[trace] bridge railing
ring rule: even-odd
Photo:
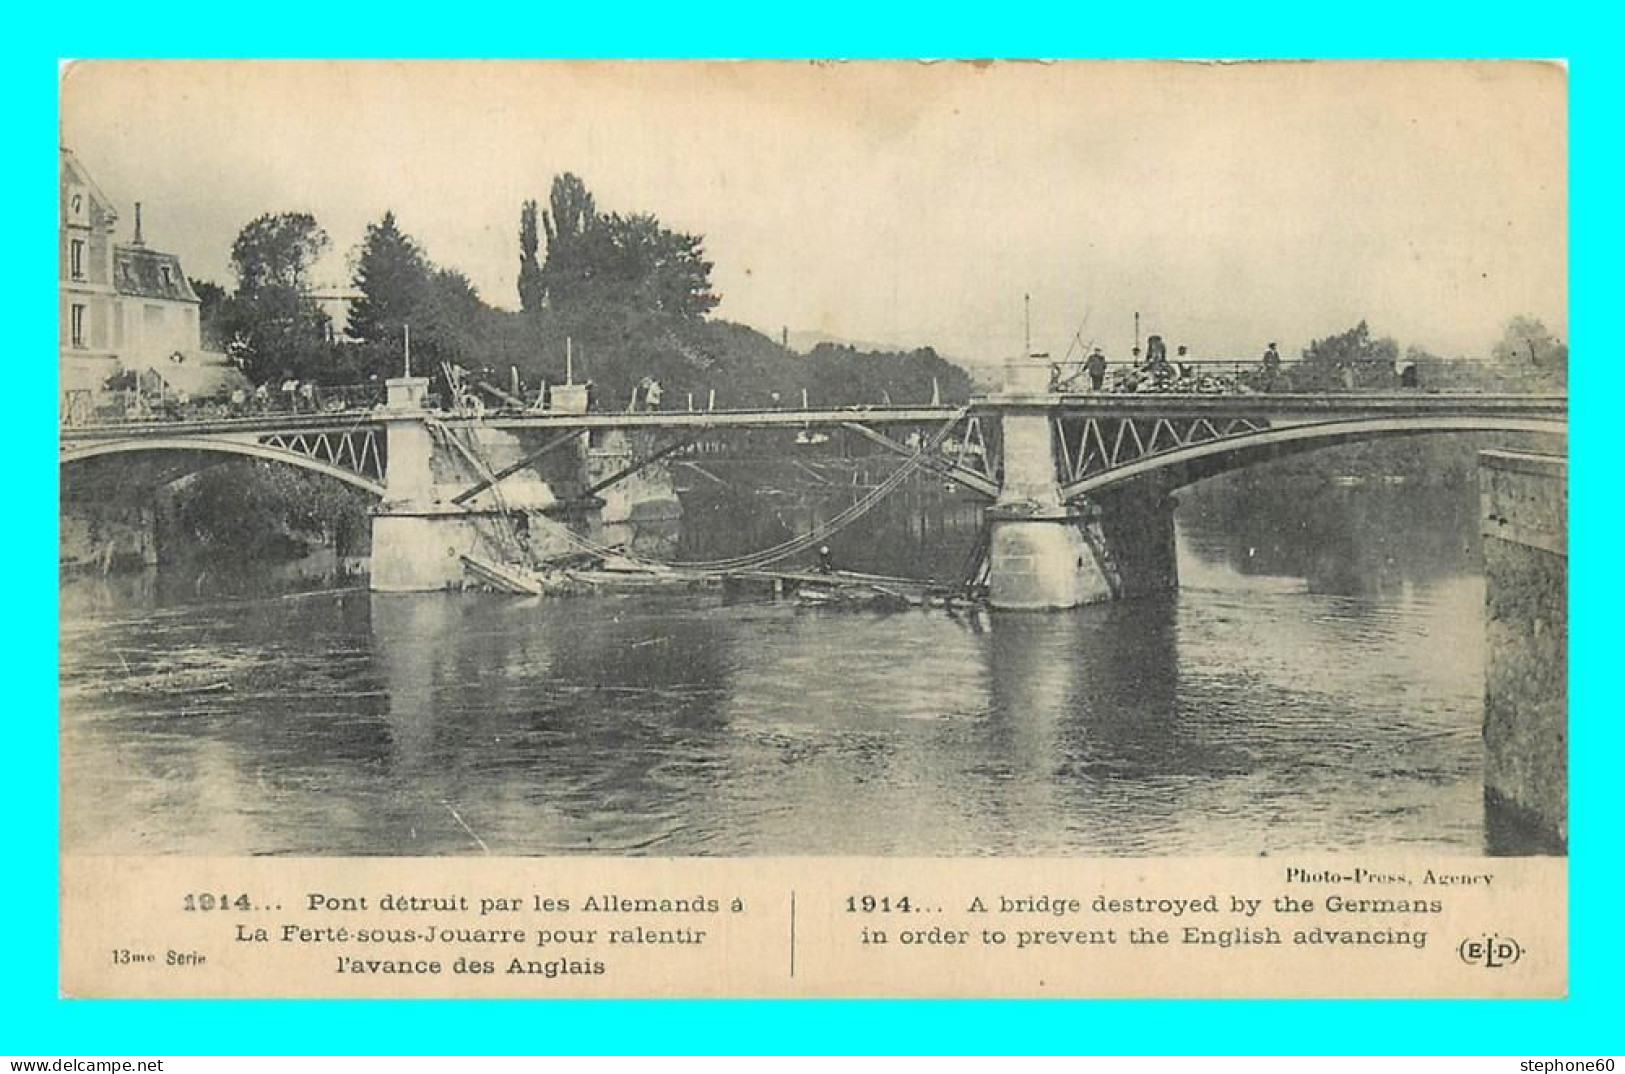
[[[384,386],[380,383],[334,386],[307,385],[289,382],[292,386],[266,385],[259,389],[242,389],[206,397],[193,397],[173,392],[154,394],[133,389],[98,393],[76,392],[65,398],[60,413],[61,425],[75,425],[201,421],[284,415],[361,414],[385,403]]]
[[[1259,360],[1171,360],[1157,367],[1109,362],[1101,391],[1118,393],[1229,394],[1278,393],[1339,394],[1413,389],[1438,393],[1492,393],[1549,392],[1566,388],[1566,370],[1510,366],[1481,360],[1420,358],[1385,361],[1320,362],[1286,358],[1272,368]],[[1090,379],[1081,361],[1051,365],[1051,390],[1082,393],[1090,391]]]
[[[1411,390],[1427,393],[1510,394],[1560,391],[1567,386],[1564,371],[1469,360],[1423,359],[1414,361],[1329,363],[1287,359],[1272,369],[1259,360],[1175,359],[1157,368],[1110,361],[1101,390],[1108,393],[1165,394],[1245,394],[1268,393],[1333,394]],[[67,392],[63,395],[58,419],[63,426],[246,419],[286,415],[362,415],[385,403],[385,389],[381,381],[330,387],[289,381],[204,397],[138,391]],[[1086,394],[1092,391],[1086,369],[1078,361],[1050,365],[1050,389],[1057,392]],[[761,411],[761,406],[732,406],[709,394],[704,409],[718,413]],[[487,418],[537,413],[531,408],[497,406],[482,408]],[[865,411],[891,409],[885,405],[820,408],[815,398],[811,408],[848,410],[860,415]],[[445,400],[433,394],[425,401],[431,410],[445,410]],[[665,413],[683,413],[684,405],[661,407]],[[594,406],[594,414],[613,411]]]

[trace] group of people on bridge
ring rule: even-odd
[[[1102,348],[1094,345],[1083,362],[1050,364],[1049,391],[1063,393],[1082,391],[1132,393],[1159,392],[1186,393],[1247,393],[1314,390],[1321,391],[1382,387],[1419,388],[1418,368],[1414,361],[1395,362],[1391,384],[1372,384],[1368,375],[1363,382],[1347,363],[1316,370],[1305,380],[1306,367],[1300,364],[1288,371],[1275,341],[1269,342],[1259,360],[1230,362],[1196,361],[1182,343],[1172,357],[1162,336],[1151,334],[1143,351],[1135,345],[1130,360],[1113,371]]]
[[[1419,388],[1417,362],[1395,362],[1390,381],[1375,383],[1368,369],[1357,376],[1350,363],[1313,367],[1301,363],[1287,371],[1276,343],[1270,342],[1257,362],[1219,362],[1193,359],[1186,344],[1178,345],[1173,356],[1161,335],[1150,335],[1143,351],[1135,345],[1129,361],[1113,368],[1101,346],[1092,346],[1083,361],[1050,363],[1048,387],[1050,392],[1185,393],[1236,393],[1354,390],[1375,387]],[[384,386],[376,377],[361,385],[329,386],[288,377],[252,386],[239,376],[237,384],[205,398],[162,386],[151,390],[137,376],[123,374],[104,391],[67,393],[61,412],[64,425],[102,421],[142,421],[252,417],[271,414],[312,414],[371,409],[384,401]],[[449,363],[443,369],[454,412],[480,414],[487,410],[481,392],[491,393],[497,409],[548,410],[553,405],[546,382],[536,389],[533,404],[515,369],[511,392],[495,388],[486,378],[490,369],[474,373]],[[653,376],[645,376],[634,385],[626,409],[631,412],[660,411],[666,390]],[[585,409],[593,409],[593,383],[580,384]],[[702,404],[707,411],[717,406],[714,389]],[[779,391],[772,391],[770,406],[776,410],[782,405]],[[433,395],[427,401],[432,409],[442,405]],[[695,409],[695,398],[691,392],[687,409]],[[880,406],[892,405],[884,392]],[[801,406],[809,405],[804,390]]]
[[[1110,365],[1101,346],[1092,347],[1087,357],[1068,371],[1061,362],[1050,365],[1050,391],[1063,392],[1083,391],[1086,381],[1088,391],[1140,392],[1145,391],[1188,391],[1217,392],[1250,390],[1234,374],[1199,370],[1186,345],[1178,345],[1176,354],[1170,358],[1165,340],[1159,335],[1150,335],[1144,351],[1136,345],[1126,368],[1119,369],[1108,388],[1107,381]],[[1272,342],[1264,360],[1266,371],[1270,368],[1269,356],[1274,354],[1274,368],[1279,369],[1279,355]]]

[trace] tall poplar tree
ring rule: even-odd
[[[518,280],[518,288],[522,310],[528,313],[540,312],[545,303],[545,285],[539,258],[538,207],[534,200],[528,200],[522,205],[520,228],[520,268]]]

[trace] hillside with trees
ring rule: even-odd
[[[1365,320],[1345,332],[1312,341],[1302,352],[1302,360],[1285,373],[1281,390],[1308,392],[1396,388],[1396,369],[1415,367],[1416,390],[1424,392],[1555,393],[1567,389],[1568,347],[1537,319],[1521,315],[1510,318],[1488,359],[1437,356],[1413,345],[1402,352],[1396,339],[1374,335]],[[1256,488],[1294,483],[1322,484],[1346,476],[1397,477],[1411,483],[1460,486],[1476,480],[1477,452],[1492,446],[1524,445],[1537,450],[1547,440],[1534,434],[1451,433],[1361,442],[1324,448],[1256,466],[1216,479],[1217,483]]]
[[[554,177],[545,207],[532,200],[520,206],[517,246],[519,311],[495,309],[458,269],[437,264],[390,210],[369,227],[352,258],[355,299],[345,325],[333,325],[311,294],[310,274],[331,240],[310,214],[267,214],[245,226],[233,246],[234,291],[197,280],[206,334],[226,349],[255,384],[291,378],[335,385],[377,381],[400,370],[409,325],[414,369],[438,378],[443,364],[462,366],[505,388],[516,371],[530,401],[541,386],[565,380],[569,353],[575,380],[592,382],[594,409],[624,409],[645,377],[661,382],[668,406],[705,405],[714,391],[718,408],[798,403],[803,389],[815,406],[926,402],[936,389],[944,401],[963,401],[972,391],[968,374],[926,347],[906,352],[863,350],[824,343],[803,355],[749,327],[712,317],[719,302],[701,236],[671,230],[650,212],[601,211],[582,179],[567,173]]]
[[[195,279],[205,340],[227,352],[252,383],[276,385],[290,378],[325,386],[374,385],[401,372],[409,328],[413,371],[430,376],[441,399],[450,397],[442,369],[454,365],[506,390],[516,371],[527,403],[545,386],[564,382],[570,353],[575,380],[592,384],[593,409],[625,409],[645,377],[660,381],[668,408],[706,407],[713,391],[718,408],[799,404],[803,389],[816,407],[927,402],[936,389],[945,403],[969,399],[969,375],[927,347],[907,352],[872,351],[824,343],[800,354],[752,328],[711,317],[718,304],[702,237],[670,230],[649,212],[602,212],[583,181],[568,173],[554,178],[545,208],[530,200],[520,207],[517,246],[519,311],[495,309],[457,268],[436,263],[391,210],[369,225],[351,258],[354,299],[343,324],[335,324],[314,295],[312,276],[332,239],[309,213],[268,213],[244,226],[232,246],[233,289]],[[365,548],[367,501],[361,493],[268,464],[232,461],[176,491],[173,522],[204,557],[252,551],[262,558],[297,555],[311,543],[335,541],[349,554]]]

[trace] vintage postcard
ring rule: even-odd
[[[69,996],[1563,996],[1567,989],[1567,70],[1541,62],[616,62],[178,61],[73,62],[62,70],[59,233],[61,981]]]

